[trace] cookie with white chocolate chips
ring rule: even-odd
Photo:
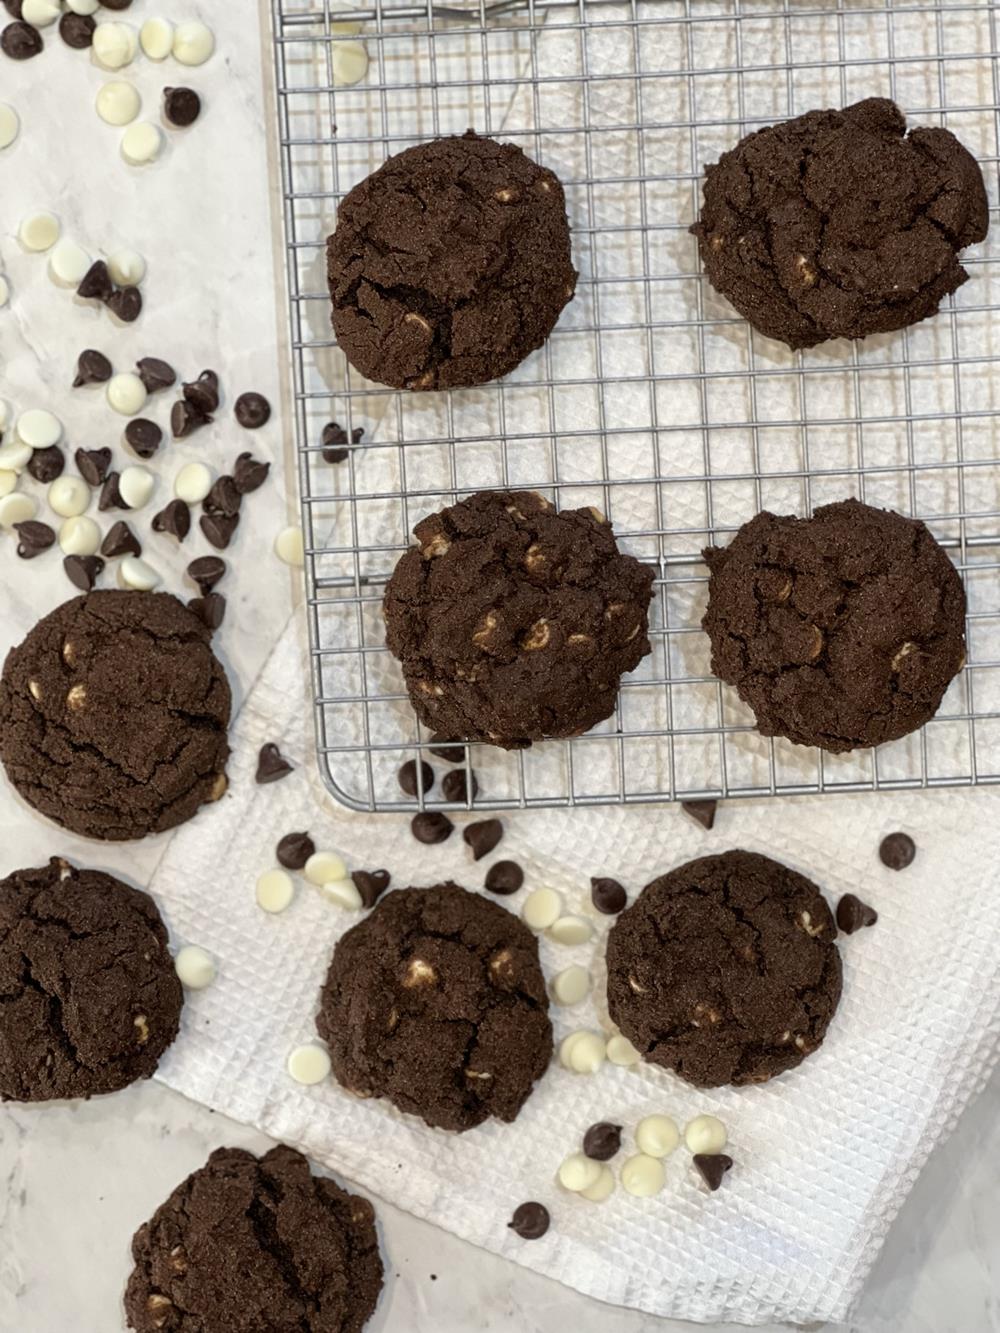
[[[511,750],[544,739],[579,735],[613,713],[622,674],[634,669],[650,650],[647,619],[654,573],[652,568],[619,551],[611,526],[599,511],[585,508],[557,513],[549,502],[535,492],[483,491],[421,521],[414,530],[417,543],[400,559],[387,587],[384,609],[389,649],[400,659],[412,703],[421,721],[432,731],[469,741],[479,739]]]
[[[820,507],[809,520],[761,512],[742,527],[727,548],[710,548],[703,553],[710,569],[709,604],[702,624],[712,643],[712,672],[733,686],[755,714],[759,731],[837,753],[885,743],[920,728],[935,715],[949,683],[965,662],[965,593],[959,573],[923,523],[852,499]]]
[[[342,1085],[360,1097],[386,1097],[403,1111],[419,1116],[429,1125],[456,1131],[468,1130],[491,1117],[512,1122],[550,1061],[553,1045],[545,982],[539,965],[538,942],[524,924],[499,905],[449,882],[432,888],[399,890],[385,895],[366,919],[346,933],[337,944],[322,993],[316,1028],[329,1047],[334,1075]]]

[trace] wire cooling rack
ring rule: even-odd
[[[537,489],[563,508],[595,503],[609,515],[624,548],[657,566],[650,656],[624,684],[616,716],[588,735],[511,754],[476,745],[468,757],[481,783],[476,808],[529,807],[994,783],[1000,780],[1000,281],[996,237],[966,254],[971,279],[936,318],[903,333],[793,353],[759,336],[702,280],[690,226],[698,210],[701,169],[750,129],[815,108],[889,94],[915,123],[947,125],[982,162],[996,230],[999,94],[996,9],[987,3],[794,3],[774,0],[529,0],[477,5],[401,3],[347,9],[328,0],[272,0],[289,305],[317,736],[323,776],[338,799],[356,808],[394,811],[441,804],[440,785],[411,799],[398,789],[397,768],[430,746],[408,705],[399,669],[385,648],[380,606],[386,580],[421,516],[487,485]],[[968,666],[952,686],[936,719],[916,735],[876,750],[835,757],[759,737],[736,693],[710,676],[708,644],[700,629],[708,577],[698,554],[762,508],[799,513],[851,494],[925,519],[962,571],[969,597]],[[323,251],[342,195],[395,151],[469,126],[521,146],[564,180],[580,285],[549,342],[503,383],[452,393],[403,395],[364,381],[349,366],[331,337]],[[356,87],[335,87],[339,42],[363,41],[371,68]],[[323,460],[322,429],[330,419],[365,434],[340,465]]]

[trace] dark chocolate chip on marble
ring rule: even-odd
[[[725,1175],[733,1166],[733,1159],[725,1154],[695,1154],[693,1158],[694,1165],[710,1190],[714,1192],[719,1189]]]
[[[214,631],[220,627],[224,620],[226,608],[226,600],[223,595],[212,592],[203,597],[194,598],[188,601],[188,607],[210,630]]]
[[[206,513],[223,515],[227,517],[231,517],[239,513],[242,497],[236,486],[234,477],[226,474],[217,478],[203,501],[203,508]]]
[[[104,560],[94,555],[85,556],[71,555],[64,558],[63,566],[67,576],[75,587],[84,592],[88,592],[92,590],[105,564]]]
[[[137,320],[142,310],[143,303],[141,294],[138,288],[134,286],[128,286],[112,292],[107,298],[106,303],[110,311],[123,323],[131,323]]]
[[[26,466],[28,473],[37,481],[44,484],[50,483],[61,475],[65,468],[65,458],[61,449],[56,444],[45,448],[34,450]]]
[[[714,800],[693,800],[680,803],[684,812],[704,829],[709,830],[713,829],[718,803]]]
[[[521,1203],[516,1209],[508,1225],[520,1238],[527,1240],[536,1240],[545,1235],[550,1225],[550,1214],[543,1204],[536,1201]]]
[[[262,394],[255,392],[248,392],[239,396],[234,407],[234,414],[239,425],[248,430],[255,430],[264,426],[271,417],[271,407],[269,401]]]
[[[367,909],[374,907],[381,895],[387,890],[391,881],[391,874],[385,868],[374,871],[361,870],[352,872],[351,878],[361,897],[363,906]]]
[[[74,456],[77,469],[81,477],[92,487],[102,486],[108,475],[112,456],[110,448],[104,448],[89,450],[81,448],[76,450]]]
[[[158,451],[163,438],[163,432],[159,425],[147,418],[134,418],[127,423],[124,432],[125,440],[136,455],[144,459],[149,459]]]
[[[524,872],[520,865],[512,860],[497,861],[488,871],[485,878],[485,886],[488,891],[497,895],[506,896],[517,892],[524,883]]]
[[[112,558],[127,555],[141,556],[142,551],[141,544],[129,524],[124,521],[118,521],[109,530],[102,543],[101,552],[105,557]]]
[[[81,281],[77,289],[77,295],[85,299],[95,299],[106,303],[114,292],[114,286],[106,262],[102,260],[96,260],[91,266]]]
[[[184,399],[198,411],[206,421],[211,420],[213,413],[218,409],[220,400],[218,375],[212,370],[208,369],[201,372],[197,380],[185,383],[182,388]]]
[[[187,574],[199,588],[203,596],[207,595],[223,577],[226,571],[226,563],[218,556],[204,556],[191,561],[187,568]]]
[[[175,498],[153,517],[151,527],[156,532],[174,536],[179,542],[183,542],[189,533],[191,525],[191,518],[190,509],[187,503],[179,498]]]
[[[466,754],[466,747],[463,743],[454,741],[439,732],[431,737],[433,744],[429,747],[430,753],[449,763],[455,764],[464,763]]]
[[[162,359],[154,357],[145,357],[138,360],[136,364],[137,373],[148,393],[151,394],[172,387],[176,382],[177,377],[175,371],[171,365]]]
[[[608,1122],[598,1122],[590,1127],[585,1133],[583,1141],[583,1153],[594,1161],[606,1162],[615,1156],[621,1148],[622,1126]]]
[[[41,53],[44,47],[44,43],[40,31],[23,21],[15,21],[5,27],[0,35],[0,48],[9,58],[20,61],[27,60]]]
[[[256,491],[267,479],[270,468],[270,463],[256,460],[247,451],[237,457],[233,472],[233,478],[237,491],[242,495]]]
[[[627,904],[627,893],[623,886],[617,881],[611,878],[603,877],[591,877],[591,895],[593,906],[597,911],[607,915],[615,915],[621,912]]]
[[[446,774],[442,781],[442,793],[447,801],[466,804],[471,800],[474,801],[479,789],[477,779],[474,773],[467,774],[465,769],[453,769]]]
[[[873,926],[878,920],[878,914],[874,909],[853,894],[849,893],[842,896],[837,905],[836,914],[836,919],[838,927],[842,932],[849,935],[854,933],[861,928]]]
[[[282,837],[277,845],[276,852],[276,857],[280,865],[291,870],[302,870],[309,859],[317,850],[314,842],[307,832],[292,832]]]
[[[902,832],[896,832],[887,836],[880,845],[879,852],[880,859],[884,865],[893,870],[898,871],[908,867],[914,860],[916,853],[916,845],[910,836]]]
[[[171,411],[171,428],[174,439],[185,438],[207,423],[207,418],[191,403],[185,399],[180,399],[173,404]]]
[[[187,128],[197,120],[201,111],[201,99],[195,90],[185,87],[166,87],[164,91],[164,115],[167,121],[176,128]]]
[[[267,743],[260,749],[255,780],[259,785],[266,785],[282,779],[294,771],[294,767],[282,754],[278,746],[273,743]]]
[[[416,814],[411,821],[411,832],[417,841],[428,845],[432,845],[444,842],[450,837],[454,829],[452,821],[445,815],[438,811],[426,811]]]
[[[229,545],[239,523],[239,514],[229,515],[218,513],[206,513],[201,515],[199,522],[201,530],[211,545],[217,549],[226,549]]]
[[[73,382],[74,388],[94,383],[105,383],[111,378],[113,371],[112,364],[105,354],[95,349],[85,349],[78,358],[76,375]],[[85,276],[84,283],[88,280]]]
[[[17,555],[23,559],[33,559],[54,545],[56,538],[55,530],[46,523],[34,520],[27,520],[13,525],[18,538]]]
[[[121,496],[119,487],[120,475],[118,471],[110,471],[102,483],[98,504],[99,510],[103,512],[112,509],[128,509],[131,507],[125,503]]]
[[[490,819],[472,823],[466,826],[463,831],[463,839],[473,852],[474,861],[478,861],[494,850],[501,840],[503,835],[503,823],[498,819]]]
[[[397,778],[400,786],[404,793],[412,797],[419,793],[417,760],[408,760],[398,770]],[[428,793],[434,786],[434,769],[424,761],[420,761],[419,774],[419,780],[424,794]]]
[[[65,12],[60,18],[58,32],[65,44],[74,49],[86,49],[93,45],[93,35],[97,24],[91,15],[78,14],[73,12]]]

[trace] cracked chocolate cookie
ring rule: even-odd
[[[764,855],[737,850],[692,860],[650,883],[613,925],[607,944],[609,1014],[646,1060],[672,1070],[690,1083],[703,1087],[763,1082],[794,1067],[821,1044],[841,996],[842,971],[833,916],[819,888],[803,876]]]
[[[393,157],[349,192],[339,207],[336,230],[327,243],[327,271],[333,307],[332,321],[338,342],[353,366],[371,381],[416,391],[482,384],[505,376],[546,340],[576,288],[564,194],[557,176],[533,162],[518,148],[470,133],[415,146]]]
[[[211,630],[171,594],[108,590],[72,599],[42,619],[7,657],[0,682],[0,756],[10,781],[26,801],[47,817],[80,835],[103,840],[129,840],[172,828],[193,816],[202,803],[217,800],[226,790],[227,730],[232,699],[224,671],[211,649]]]
[[[921,727],[934,716],[950,681],[965,663],[965,593],[959,573],[923,523],[851,499],[818,508],[810,520],[761,512],[741,528],[727,548],[708,548],[703,554],[711,572],[708,607],[702,623],[711,640],[713,673],[735,688],[754,713],[759,731],[837,753],[893,741]]]
[[[613,713],[622,675],[634,669],[650,650],[647,618],[654,574],[652,568],[619,551],[609,522],[594,508],[557,512],[536,492],[480,492],[419,522],[414,530],[417,543],[399,561],[387,587],[384,605],[388,647],[402,664],[410,698],[420,720],[433,731],[465,741],[482,740],[506,748],[520,748],[534,741],[581,734]]]
[[[968,279],[957,253],[988,234],[988,205],[981,171],[975,159],[948,130],[923,126],[905,134],[905,117],[888,99],[870,98],[839,111],[815,111],[749,135],[705,171],[703,211],[693,229],[709,280],[757,330],[798,350],[841,336],[854,339],[902,328],[936,313],[941,300]]]
[[[154,901],[146,894],[98,871],[75,868],[56,857],[45,867],[15,871],[0,882],[0,1099],[34,1103],[59,1098],[84,1098],[117,1091],[154,1073],[162,1055],[177,1035],[183,996],[167,944],[167,932]]]
[[[384,1279],[372,1206],[365,1198],[347,1193],[329,1178],[313,1176],[306,1157],[282,1144],[258,1159],[244,1150],[220,1148],[176,1189],[132,1239],[134,1266],[124,1297],[128,1327],[142,1333],[340,1333],[359,1333],[374,1311]]]
[[[550,1061],[553,1045],[546,989],[539,963],[537,940],[525,925],[505,909],[450,882],[433,888],[398,891],[387,894],[364,921],[347,932],[337,944],[322,992],[316,1028],[329,1047],[334,1075],[345,1088],[361,1097],[386,1097],[401,1110],[421,1117],[428,1125],[463,1132],[492,1117],[512,1122]]]

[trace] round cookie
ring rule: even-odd
[[[481,492],[419,522],[413,532],[418,542],[399,561],[387,587],[384,603],[388,647],[401,662],[411,701],[419,718],[433,732],[468,741],[484,740],[504,748],[519,748],[538,740],[581,734],[613,713],[622,674],[634,669],[650,650],[647,619],[654,573],[651,567],[620,553],[610,525],[596,509],[556,511],[536,492]]]
[[[399,890],[385,895],[366,919],[346,933],[337,944],[322,992],[316,1028],[329,1047],[334,1075],[344,1087],[362,1097],[386,1097],[402,1111],[421,1116],[428,1125],[458,1131],[470,1129],[492,1116],[511,1123],[550,1062],[553,1046],[546,989],[539,963],[537,940],[522,922],[500,906],[449,882],[432,888]]]
[[[311,1175],[308,1159],[283,1144],[258,1159],[241,1149],[219,1149],[177,1188],[132,1239],[134,1266],[124,1297],[128,1327],[142,1333],[260,1333],[359,1333],[375,1309],[383,1280],[373,1206],[365,1199],[348,1193],[330,1179]]]
[[[167,932],[154,901],[146,894],[98,871],[76,869],[57,857],[45,867],[15,871],[0,882],[0,1099],[27,1103],[115,1092],[154,1073],[161,1057],[177,1035],[183,996],[167,944]]]
[[[959,573],[923,523],[851,499],[818,508],[810,520],[761,512],[740,529],[728,547],[703,552],[711,572],[708,607],[702,623],[711,640],[713,673],[732,686],[753,710],[759,731],[837,753],[893,741],[923,726],[935,713],[949,683],[965,662],[965,593]]]
[[[211,630],[169,593],[98,591],[70,600],[42,619],[7,657],[0,683],[0,756],[13,786],[40,813],[78,834],[102,840],[128,840],[172,828],[193,816],[202,803],[218,799],[225,792],[231,695],[224,671],[211,649]]]
[[[941,299],[968,279],[957,252],[986,237],[989,215],[982,173],[975,159],[947,129],[922,127],[905,134],[905,118],[893,101],[873,97],[838,111],[814,111],[749,135],[705,170],[703,208],[693,229],[709,280],[758,331],[797,350],[840,336],[854,339],[902,328],[936,313]]]
[[[739,850],[692,860],[650,883],[614,924],[607,941],[608,1001],[610,1016],[645,1059],[669,1069],[697,1087],[758,1083],[794,1067],[821,1044],[841,996],[842,971],[833,916],[820,890],[805,877],[767,857]]]
[[[545,341],[576,288],[564,194],[557,176],[533,162],[518,148],[469,133],[415,146],[395,156],[350,191],[339,206],[336,230],[327,242],[327,268],[336,337],[351,364],[371,381],[412,390],[453,388],[484,383],[503,377]]]

